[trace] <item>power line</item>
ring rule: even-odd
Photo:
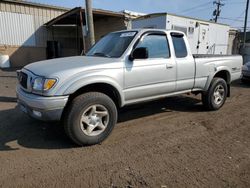
[[[211,1],[206,3],[200,4],[199,5],[186,9],[185,9],[179,12],[181,13],[185,12],[194,11],[196,9],[200,8],[205,7],[214,1]]]
[[[206,7],[200,8],[195,10],[195,14],[196,13],[206,10],[210,10],[208,11],[213,10],[211,9],[215,7],[211,6],[210,7]],[[190,11],[189,12],[185,12],[185,14],[189,13]]]
[[[243,20],[232,18],[221,17],[218,19],[227,20],[238,22],[244,22],[244,20]]]
[[[246,2],[247,1],[242,1],[238,2],[240,1],[236,1],[230,2],[232,1],[226,1],[227,3],[227,5],[236,4],[245,4]],[[224,0],[224,1],[225,1],[226,0]]]
[[[237,6],[241,6],[247,3],[245,2],[235,2],[231,3],[227,3],[226,6],[226,7],[230,7],[235,6],[233,7]]]
[[[231,26],[232,28],[236,28],[241,30],[245,28],[241,26]],[[246,27],[246,28],[249,32],[250,27]]]
[[[234,2],[238,2],[240,1],[234,0],[222,0],[229,3]],[[246,0],[242,1],[241,2],[245,2],[246,4]]]
[[[239,16],[234,19],[237,20],[240,18],[244,18],[242,16],[244,15],[245,11],[245,9]],[[237,21],[233,21],[229,24],[231,25],[235,23]]]

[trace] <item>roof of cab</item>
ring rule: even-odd
[[[123,30],[111,32],[112,33],[128,32],[139,32],[137,33],[142,32],[144,32],[153,31],[151,32],[155,31],[159,31],[169,33],[173,32],[177,33],[181,33],[184,34],[184,32],[176,30],[161,29],[129,29],[127,30]]]
[[[184,32],[176,30],[172,30],[160,29],[133,29],[129,30],[124,30],[112,32],[112,33],[127,32],[136,32],[141,33],[148,32],[153,31],[151,32],[158,31],[168,33],[177,33],[184,34]]]

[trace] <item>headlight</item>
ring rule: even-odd
[[[42,91],[43,89],[44,79],[40,77],[36,78],[35,79],[32,86],[33,89],[38,91]]]
[[[40,77],[37,77],[33,82],[32,86],[33,90],[38,91],[46,91],[50,89],[54,86],[57,81],[56,79],[48,79]]]
[[[248,71],[248,66],[247,65],[243,65],[242,70],[244,71]]]

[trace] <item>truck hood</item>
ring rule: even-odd
[[[30,64],[24,67],[26,69],[32,72],[33,74],[41,76],[55,76],[64,74],[68,72],[71,72],[71,74],[76,74],[79,72],[97,69],[119,68],[123,67],[122,66],[119,60],[120,59],[114,58],[94,57],[90,56],[75,56],[73,57],[61,58],[42,61]]]

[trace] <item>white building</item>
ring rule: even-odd
[[[158,13],[154,14],[151,14],[143,16],[133,20],[132,25],[132,29],[143,28],[150,28],[165,29],[170,30],[170,29],[182,31],[186,34],[190,44],[193,54],[227,54],[229,34],[230,27],[228,25],[211,22],[197,19],[188,17],[181,16],[165,13]]]

